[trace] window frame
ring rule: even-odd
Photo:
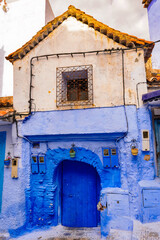
[[[60,67],[56,68],[56,103],[57,107],[72,106],[78,106],[93,105],[93,66],[91,65],[80,65],[78,66],[74,66]],[[86,100],[75,100],[71,101],[67,100],[67,81],[64,77],[64,73],[68,73],[67,72],[71,75],[73,72],[74,74],[79,71],[80,72],[87,71],[88,89],[88,91],[87,96],[88,94],[88,99]]]

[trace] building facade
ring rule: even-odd
[[[153,127],[155,143],[156,156],[157,160],[156,159],[157,165],[157,174],[158,178],[160,176],[159,167],[160,163],[159,162],[159,100],[158,102],[159,97],[159,93],[160,85],[159,87],[160,75],[160,42],[159,44],[160,36],[159,25],[160,15],[159,11],[160,5],[160,1],[156,1],[152,0],[153,1],[143,1],[144,7],[147,8],[148,14],[150,37],[155,43],[154,50],[153,48],[152,58],[149,59],[148,62],[146,69],[147,77],[147,84],[148,92],[150,92],[143,97],[144,100],[149,106],[153,121]]]
[[[155,158],[154,137],[152,127],[152,118],[147,106],[143,104],[142,97],[147,91],[145,64],[150,57],[154,44],[150,42],[117,31],[99,22],[71,5],[65,13],[51,21],[28,42],[6,58],[13,63],[14,73],[14,93],[13,104],[14,108],[12,133],[15,137],[15,148],[17,152],[12,163],[14,173],[9,181],[16,193],[14,199],[15,209],[12,202],[5,202],[5,207],[1,214],[1,225],[13,235],[17,235],[27,229],[32,229],[44,226],[55,226],[59,224],[70,227],[94,227],[101,226],[101,234],[104,238],[114,230],[119,232],[123,231],[132,234],[136,223],[145,223],[158,222],[160,210],[159,206],[160,184],[155,180],[157,168]],[[6,221],[7,210],[13,208],[10,214]],[[101,211],[97,211],[97,203],[99,207]],[[15,217],[16,223],[11,222]]]
[[[148,14],[148,19],[149,29],[150,37],[151,41],[155,41],[153,42],[160,40],[160,28],[159,30],[160,14],[159,10],[160,8],[160,1],[158,0],[152,0],[146,1],[148,0],[143,0],[144,7],[147,8]],[[152,63],[153,69],[160,69],[160,43],[157,43],[154,48],[154,49],[152,53]]]

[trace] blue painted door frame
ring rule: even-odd
[[[72,161],[63,161],[62,166],[62,200],[61,198],[62,204],[61,212],[62,218],[62,225],[70,227],[96,227],[98,224],[100,219],[100,215],[96,207],[99,200],[100,188],[100,183],[99,176],[97,172],[93,167],[88,164],[80,162]]]
[[[5,153],[6,139],[6,132],[0,132],[0,211],[1,213],[2,199],[3,183],[4,166]]]
[[[160,119],[156,119],[155,122],[155,129],[156,143],[156,147],[157,161],[157,173],[160,178]]]

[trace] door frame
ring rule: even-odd
[[[152,114],[153,118],[152,117],[153,122],[152,120],[153,125],[152,123],[153,129],[154,138],[153,136],[154,144],[154,154],[155,158],[154,156],[155,162],[155,173],[156,177],[159,177],[160,177],[160,176],[158,176],[158,164],[157,149],[157,143],[156,128],[156,121],[158,121],[159,120],[160,122],[160,116],[155,116],[157,115]]]
[[[59,190],[57,196],[58,194],[58,224],[61,224],[62,226],[62,217],[63,219],[62,214],[63,214],[62,210],[63,198],[62,193],[63,195],[62,187],[63,189],[62,183],[63,185],[63,163],[64,161],[68,161],[68,162],[72,161],[72,162],[76,160],[70,160],[66,159],[66,160],[61,161],[59,165],[58,164],[58,169],[57,173],[58,185]],[[87,164],[91,167],[95,169],[96,172],[99,179],[100,180],[96,179],[96,199],[98,202],[98,198],[100,198],[101,186],[101,180],[96,168],[95,168],[91,165],[87,163],[83,162],[79,162],[82,163]],[[100,213],[97,212],[96,219],[97,217],[97,227],[100,226],[101,222]],[[78,162],[80,161],[75,161]],[[99,184],[99,188],[98,186]],[[99,194],[98,192],[99,190]]]

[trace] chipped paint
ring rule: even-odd
[[[57,109],[56,102],[56,67],[85,65],[88,63],[93,66],[93,83],[94,105],[96,107],[118,106],[123,105],[122,64],[122,57],[121,52],[110,54],[94,54],[85,56],[81,55],[74,57],[68,56],[64,57],[44,58],[40,61],[34,60],[33,73],[34,71],[33,83],[34,87],[32,92],[37,111],[48,111]],[[47,38],[38,45],[20,61],[14,61],[14,75],[15,79],[14,86],[14,107],[19,112],[24,112],[24,109],[28,108],[29,78],[30,65],[29,64],[29,59],[37,55],[41,55],[59,52],[70,52],[85,51],[102,48],[101,33],[97,32],[97,40],[93,41],[95,38],[95,31],[86,25],[79,21],[72,17],[70,17],[62,23],[54,34],[50,33],[53,38]],[[134,51],[125,52],[124,57],[125,66],[124,70],[126,90],[126,104],[137,104],[137,98],[136,85],[137,83],[146,81],[143,50],[138,50],[138,52]],[[106,38],[104,37],[103,45],[103,49],[106,49],[114,47],[122,47],[119,43],[114,42],[112,39]],[[127,95],[128,94],[127,89],[131,89],[133,93],[130,99]],[[146,86],[143,86],[143,88],[140,92],[140,95],[147,92]],[[135,59],[139,53],[141,53],[138,64],[134,62]],[[65,107],[58,107],[59,110],[70,109],[70,105]],[[71,107],[73,109],[88,108],[88,106]],[[20,72],[17,69],[21,63],[22,68]],[[70,31],[74,27],[77,31]],[[22,84],[22,75],[25,80]],[[78,30],[80,34],[76,34]],[[82,45],[82,41],[86,43]],[[98,84],[100,80],[102,84]],[[49,95],[48,91],[52,91]],[[23,98],[23,102],[19,99]],[[141,99],[139,104],[142,104]],[[94,106],[90,105],[91,109]],[[65,40],[65,46],[64,43],[64,38]]]

